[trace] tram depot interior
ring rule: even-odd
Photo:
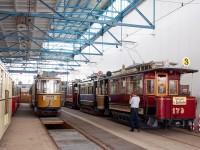
[[[199,90],[200,80],[199,48],[200,22],[200,0],[0,0],[0,150],[79,150],[99,150],[104,149],[108,150],[165,149],[196,150],[200,149],[200,94]],[[130,102],[133,93],[139,97],[138,115],[139,129],[131,132],[131,123],[137,122],[137,117],[132,114]]]

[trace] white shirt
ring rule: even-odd
[[[129,102],[129,103],[131,106],[131,108],[139,108],[140,98],[139,96],[135,96],[131,97],[131,98]]]

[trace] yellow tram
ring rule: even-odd
[[[60,87],[61,83],[61,79],[60,78],[50,77],[45,77],[37,76],[37,77],[32,88],[32,104],[37,115],[42,116],[54,116],[59,114],[61,106],[61,91]]]

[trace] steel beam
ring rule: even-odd
[[[34,66],[5,66],[9,69],[22,69],[20,68],[25,69],[44,69],[57,70],[71,70],[71,71],[75,69],[67,68],[69,67],[63,68],[59,67],[61,68],[57,67],[48,67]]]
[[[121,42],[108,30],[107,32],[111,35],[114,40],[118,42],[116,43],[119,43],[121,46]]]
[[[0,22],[6,19],[12,15],[7,15],[5,16],[1,18],[0,17]]]
[[[144,28],[153,29],[154,27],[155,26],[145,25],[139,25],[133,24],[121,23],[118,21],[122,21],[122,18],[128,14],[140,5],[143,1],[144,0],[136,0],[132,2],[131,3],[131,4],[116,16],[115,19],[120,23],[117,24],[123,26],[125,24],[127,25],[125,26],[132,27]],[[100,30],[99,31],[96,35],[91,38],[90,41],[95,41],[98,37],[102,35],[109,30],[112,26],[108,25],[104,25],[106,26],[102,26],[104,27]],[[88,46],[85,44],[80,48],[83,49]],[[119,45],[118,43],[117,45]]]
[[[55,42],[71,43],[82,44],[98,44],[103,45],[101,44],[108,45],[119,45],[118,43],[106,42],[100,42],[87,40],[81,39],[77,39],[61,38],[51,38],[51,39],[43,37],[35,37],[29,36],[31,37],[26,36],[26,37],[18,35],[19,36],[15,35],[6,35],[6,36],[9,42],[9,38],[11,40],[18,40],[19,38],[25,40],[35,40],[40,41]],[[4,36],[0,36],[0,41],[6,37]]]
[[[39,72],[36,70],[29,71],[27,70],[17,70],[7,69],[9,73],[16,73],[14,74],[18,73],[16,74],[20,73],[18,74],[26,73],[33,74],[37,74]]]
[[[30,74],[28,73],[33,74],[37,74],[38,72],[38,70],[18,70],[8,69],[8,72],[11,73],[16,73],[14,74],[18,73],[16,74],[20,73],[21,75],[21,73]],[[52,71],[50,71],[52,72],[60,75],[64,74],[62,75],[69,74],[68,70],[67,72],[65,72]]]
[[[58,21],[61,20],[65,21],[67,23],[69,21],[83,22],[96,23],[104,25],[104,24],[108,25],[112,27],[117,26],[123,26],[132,27],[136,27],[140,28],[140,27],[140,25],[131,24],[125,23],[119,23],[115,20],[117,19],[109,20],[103,20],[87,19],[80,18],[68,17],[64,17],[64,18],[60,16],[54,16],[53,14],[47,13],[42,13],[36,12],[38,13],[30,12],[32,13],[22,12],[12,12],[4,11],[0,11],[0,14],[8,14],[8,15],[16,17],[17,16],[25,16],[29,15],[30,17],[34,17],[50,19],[55,19],[53,20],[57,19]],[[146,28],[152,29],[148,26],[146,26],[142,25],[141,27]]]
[[[31,65],[37,65],[52,66],[68,66],[75,67],[79,67],[82,65],[78,64],[70,64],[66,63],[68,64],[58,63],[52,63],[38,62],[34,63],[28,62],[15,62],[17,61],[10,63],[9,64],[5,64],[5,66],[9,66],[10,64],[19,65],[26,65],[24,66]]]
[[[102,55],[102,53],[94,53],[94,52],[92,53],[82,52],[79,50],[64,50],[60,49],[60,51],[58,48],[58,51],[50,49],[40,48],[42,49],[28,49],[28,48],[26,49],[14,48],[0,47],[0,52],[16,52],[14,51],[20,52],[18,51],[25,52],[41,52],[43,54],[56,55],[61,56],[76,55],[80,54],[87,55]],[[8,57],[7,55],[6,57]],[[11,55],[10,57],[12,57]]]
[[[53,61],[51,60],[56,61],[67,62],[71,62],[86,63],[95,63],[97,62],[88,61],[88,60],[74,59],[65,58],[61,58],[55,57],[57,58],[49,58],[45,57],[37,58],[31,57],[30,56],[29,61],[39,61],[43,60],[43,61],[47,60],[51,61],[49,60]],[[12,60],[7,58],[4,58],[7,60],[7,64],[8,63],[12,62]],[[17,58],[16,61],[18,61]],[[22,59],[18,60],[21,61],[21,60]]]
[[[123,0],[119,1],[120,9],[116,8],[110,10],[109,8],[113,7],[115,0],[108,1],[107,8],[106,6],[105,10],[98,9],[98,5],[100,4],[102,0],[97,0],[93,8],[80,8],[78,0],[75,6],[71,6],[67,5],[68,0],[58,0],[55,9],[44,0],[39,0],[42,4],[52,11],[52,13],[34,12],[18,12],[0,11],[5,17],[1,17],[0,21],[5,19],[8,17],[24,16],[35,17],[54,20],[51,23],[52,30],[45,31],[34,24],[31,25],[46,36],[42,37],[34,37],[30,35],[27,35],[22,32],[21,31],[21,35],[13,34],[8,34],[4,36],[0,36],[0,40],[6,39],[7,41],[12,40],[30,40],[34,43],[40,48],[36,49],[25,49],[13,48],[13,46],[8,48],[0,47],[0,52],[16,51],[17,52],[37,52],[32,54],[28,60],[34,60],[38,61],[45,60],[56,60],[66,62],[75,62],[79,65],[79,62],[91,63],[89,59],[84,55],[100,55],[104,54],[94,44],[109,45],[121,45],[121,41],[116,38],[109,30],[111,27],[118,26],[135,27],[139,28],[154,29],[155,27],[155,0],[153,0],[153,23],[137,8],[144,0],[126,0],[130,4],[126,8],[122,6],[122,1]],[[72,46],[74,50],[67,50],[63,51],[62,49],[56,50],[43,48],[38,41],[47,42],[53,42],[68,43],[73,44]],[[127,23],[122,22],[123,17],[130,13],[130,12],[134,10],[147,22],[147,25]],[[113,42],[97,42],[96,39],[103,35],[107,31],[112,37],[115,41]],[[15,58],[15,60],[21,60],[28,55],[21,54],[17,56],[9,56],[3,59],[8,62],[13,60],[8,58]],[[82,53],[83,49],[91,45],[98,53]],[[84,12],[78,12],[74,11],[70,12],[66,11],[70,7],[74,9],[80,9]],[[81,54],[84,60],[73,60],[74,56]],[[102,26],[100,28],[93,26],[97,24]],[[59,58],[55,57],[56,55],[63,56]],[[74,46],[74,44],[78,44],[81,46]],[[58,38],[58,34],[60,37],[62,34],[62,38]],[[93,28],[98,28],[95,30],[91,30]],[[66,38],[67,35],[72,35],[70,36]],[[64,9],[59,9],[62,7]],[[87,16],[92,16],[90,18]],[[105,12],[109,12],[108,14]],[[76,28],[77,30],[73,29]],[[87,3],[84,4],[87,5]],[[112,13],[112,15],[109,14]],[[73,16],[76,15],[76,17]]]

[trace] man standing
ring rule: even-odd
[[[140,129],[139,121],[138,110],[140,101],[140,97],[134,94],[136,93],[132,92],[132,94],[131,94],[129,102],[131,106],[131,112],[130,116],[131,130],[129,130],[133,132],[134,130],[135,127],[138,131],[139,133]]]

